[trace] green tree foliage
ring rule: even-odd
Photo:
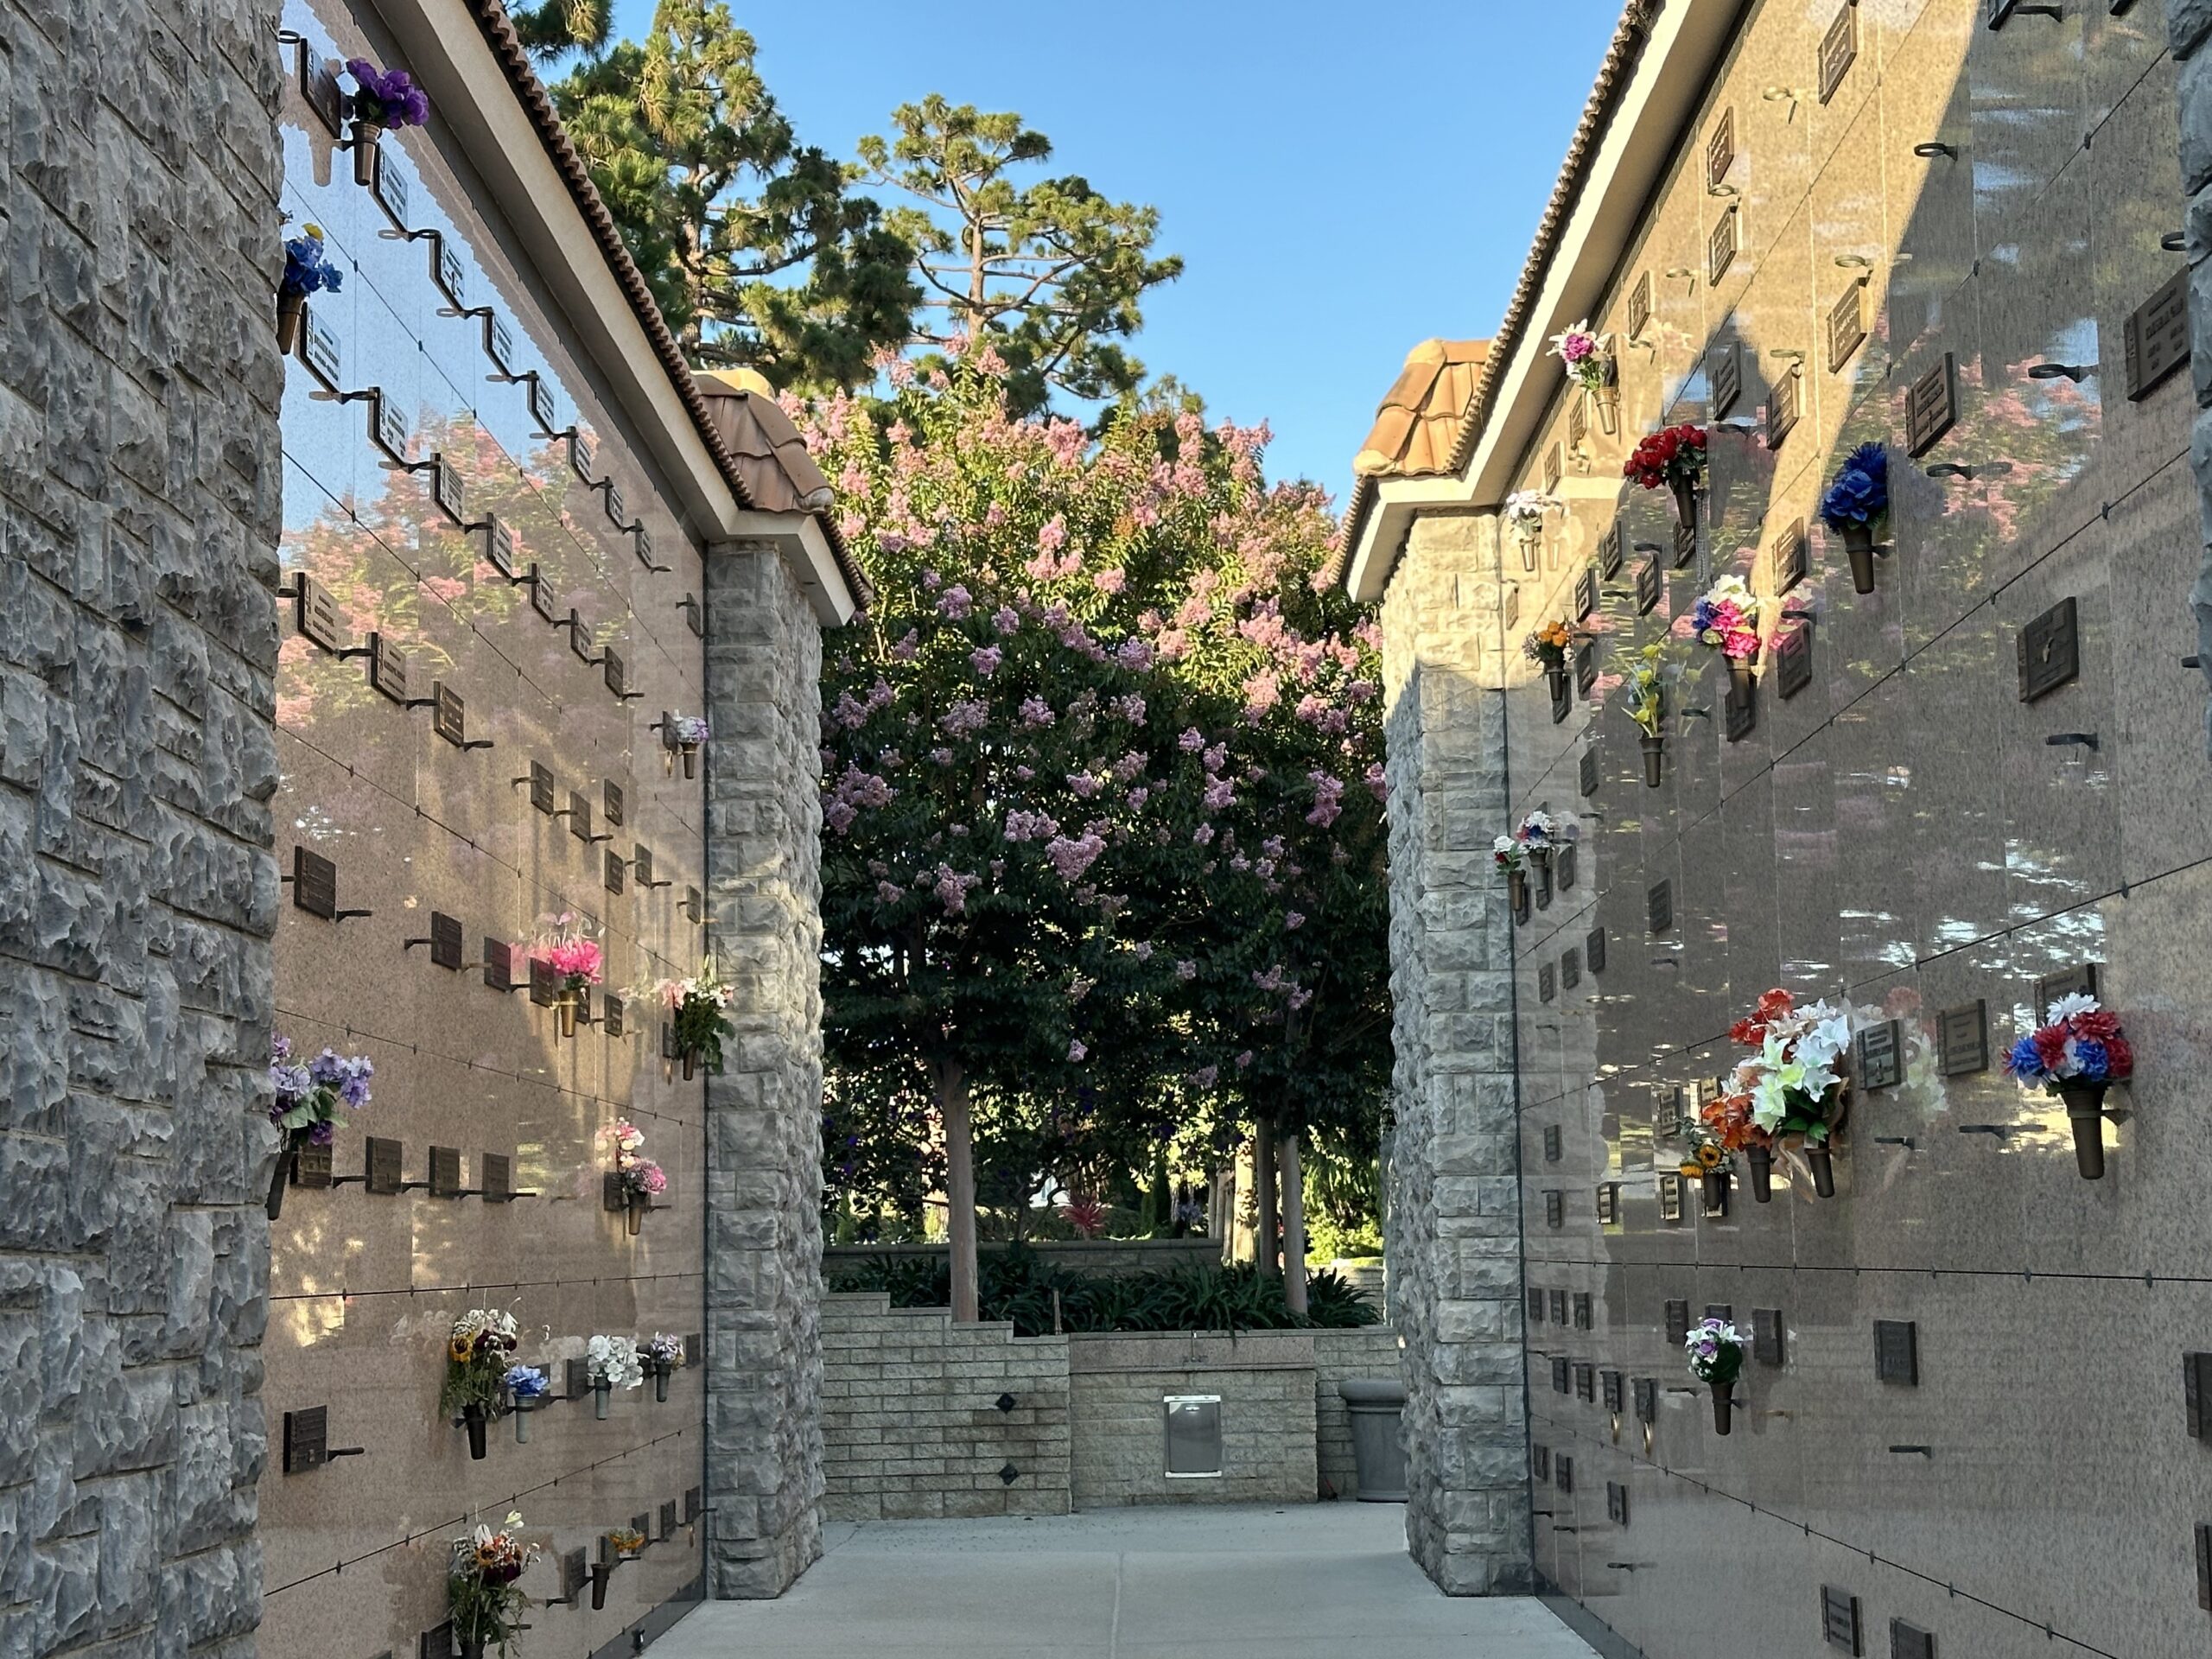
[[[1051,142],[1012,112],[982,112],[933,93],[893,112],[893,133],[863,139],[859,150],[870,181],[906,198],[887,214],[887,224],[915,249],[914,272],[925,295],[914,342],[952,352],[965,337],[988,338],[1006,362],[1007,400],[1018,413],[1040,410],[1053,386],[1087,400],[1120,397],[1136,390],[1145,371],[1122,344],[1141,327],[1141,302],[1146,291],[1181,274],[1180,257],[1153,256],[1159,217],[1152,207],[1111,201],[1075,175],[1020,182],[1017,170],[1050,160]]]
[[[874,353],[904,343],[918,294],[907,274],[912,251],[869,199],[850,193],[851,170],[818,148],[801,144],[754,67],[755,44],[719,0],[661,0],[644,41],[623,41],[584,60],[555,89],[556,103],[662,313],[695,365],[754,366],[777,385],[813,389],[854,386],[870,378]],[[545,13],[531,14],[533,32],[557,39],[564,20],[588,30],[587,17],[549,0]]]

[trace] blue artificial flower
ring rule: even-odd
[[[2006,1071],[2013,1076],[2024,1081],[2033,1082],[2040,1080],[2046,1075],[2042,1060],[2031,1035],[2024,1035],[2018,1039],[2005,1057],[2005,1065]]]
[[[1860,445],[1847,457],[1823,497],[1819,510],[1822,521],[1835,530],[1868,524],[1885,514],[1889,506],[1886,450],[1878,442]]]
[[[502,1382],[511,1396],[518,1400],[531,1399],[541,1396],[548,1391],[548,1380],[545,1373],[535,1368],[524,1365],[516,1365],[509,1369],[503,1376]]]
[[[2074,1040],[2074,1053],[2082,1079],[2094,1084],[2107,1081],[2110,1074],[2108,1050],[2103,1041],[2089,1038],[2078,1038]]]

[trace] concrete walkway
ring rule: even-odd
[[[1065,1659],[1591,1659],[1591,1649],[1534,1599],[1455,1599],[1440,1595],[1404,1554],[1401,1506],[1345,1503],[1290,1507],[1189,1507],[1108,1510],[1058,1517],[836,1524],[828,1529],[825,1556],[779,1601],[707,1603],[652,1646],[654,1659],[995,1659],[1009,1655]]]

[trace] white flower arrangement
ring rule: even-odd
[[[1562,505],[1557,499],[1540,490],[1529,489],[1513,492],[1507,496],[1502,514],[1509,528],[1522,540],[1532,539],[1541,534],[1546,512],[1561,508]]]
[[[633,1389],[642,1386],[644,1376],[636,1343],[629,1337],[600,1334],[592,1336],[588,1342],[588,1365],[594,1387],[603,1382],[613,1389]]]

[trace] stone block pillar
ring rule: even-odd
[[[775,548],[737,543],[711,548],[707,561],[708,869],[710,940],[718,971],[735,989],[723,1072],[708,1082],[708,1483],[714,1514],[711,1592],[723,1598],[775,1597],[819,1556],[822,1491],[820,1141],[819,632],[814,613]]]
[[[273,5],[194,10],[126,0],[91,33],[79,16],[40,5],[8,10],[0,75],[16,118],[0,147],[6,187],[7,304],[0,311],[0,1653],[251,1656],[262,1598],[256,1490],[267,1452],[258,1350],[267,1314],[268,1234],[261,1199],[275,1145],[266,1082],[277,885],[268,804],[277,783],[273,736],[276,558],[281,490],[272,292],[281,267]]]
[[[1449,1594],[1513,1593],[1531,1589],[1510,922],[1489,850],[1508,810],[1496,528],[1490,518],[1419,519],[1385,597],[1383,612],[1395,1058],[1386,1237],[1394,1319],[1406,1342],[1408,1543],[1416,1561]]]
[[[2185,243],[2190,268],[2194,384],[2200,411],[2193,429],[2192,460],[2199,486],[2205,554],[2190,598],[2197,624],[2200,671],[2212,689],[2212,0],[2166,0],[2170,45],[2182,68],[2178,76],[2181,185],[2187,200]],[[2212,756],[2212,701],[2207,702],[2207,756]]]

